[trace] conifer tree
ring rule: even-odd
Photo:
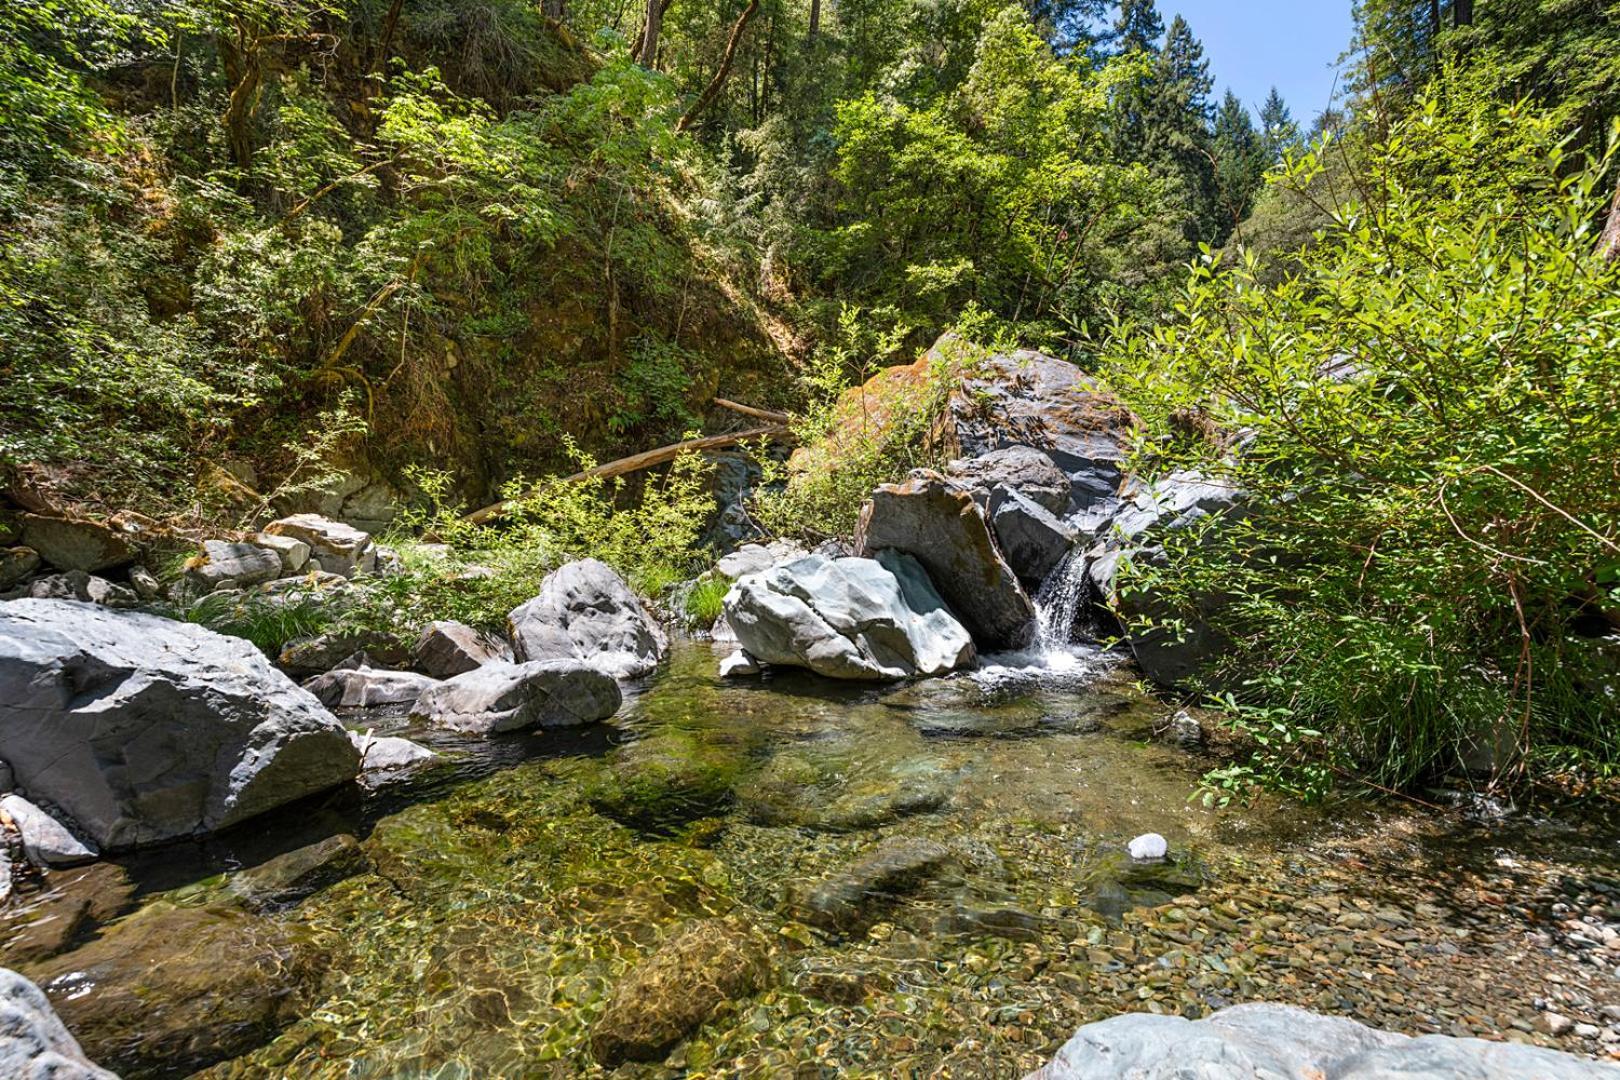
[[[1279,91],[1273,86],[1261,110],[1260,116],[1262,141],[1267,165],[1273,164],[1281,160],[1287,151],[1298,148],[1301,143],[1300,131]]]
[[[1268,164],[1260,134],[1256,129],[1248,109],[1232,91],[1228,89],[1216,113],[1214,124],[1214,146],[1219,194],[1219,211],[1224,216],[1223,227],[1230,228],[1249,214]]]

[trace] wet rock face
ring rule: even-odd
[[[755,932],[736,921],[717,919],[689,924],[622,979],[591,1035],[591,1049],[599,1064],[611,1069],[627,1061],[656,1061],[707,1020],[724,1003],[746,997],[762,989],[770,973],[770,960],[766,947]]]
[[[308,1011],[327,957],[285,925],[228,908],[185,908],[159,903],[117,923],[80,948],[29,969],[91,1057],[115,1069],[139,1075],[181,1075],[247,1051],[267,1041]]]
[[[615,679],[600,670],[577,661],[536,661],[519,664],[495,662],[432,686],[418,697],[411,714],[444,729],[483,735],[491,735],[534,727],[563,727],[603,720],[617,712],[623,698]]]
[[[975,649],[967,630],[953,617],[916,561],[894,552],[884,552],[878,560],[806,556],[739,580],[724,599],[725,618],[742,649],[755,660],[768,664],[807,668],[827,678],[877,680],[942,674],[972,661]]]
[[[996,544],[984,516],[967,491],[934,472],[920,470],[904,483],[879,486],[862,509],[856,537],[856,550],[868,558],[888,548],[912,556],[922,565],[955,615],[964,623],[981,649],[998,650],[1022,648],[1032,639],[1035,623],[1034,606]]]
[[[884,842],[807,892],[801,902],[808,922],[829,930],[852,932],[880,919],[886,907],[920,888],[945,870],[953,860],[951,851],[936,841],[896,838]]]
[[[12,766],[19,789],[59,806],[104,850],[117,850],[215,831],[294,799],[354,779],[359,757],[340,724],[315,699],[277,671],[251,644],[191,624],[64,601],[22,600],[0,605],[0,757]]]
[[[1233,1006],[1196,1022],[1180,1017],[1139,1013],[1119,1016],[1082,1027],[1050,1063],[1027,1080],[1107,1080],[1127,1076],[1141,1080],[1174,1080],[1191,1075],[1223,1078],[1321,1076],[1344,1080],[1381,1080],[1388,1077],[1466,1077],[1472,1080],[1614,1080],[1616,1069],[1556,1051],[1507,1043],[1434,1035],[1415,1038],[1371,1028],[1346,1018],[1322,1016],[1294,1007],[1264,1003]]]
[[[18,1080],[118,1080],[115,1075],[91,1062],[53,1010],[43,991],[16,972],[0,967],[0,1075]]]
[[[992,527],[1004,557],[1022,582],[1037,588],[1068,554],[1077,539],[1076,531],[1045,508],[1015,491],[998,490],[991,497],[989,513]]]
[[[517,661],[572,660],[585,662],[619,679],[647,675],[656,668],[668,647],[667,638],[625,582],[606,565],[592,558],[569,563],[544,578],[538,596],[510,612],[509,629]]]

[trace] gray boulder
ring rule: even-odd
[[[36,571],[41,564],[41,558],[37,552],[27,547],[0,548],[0,591],[7,590],[19,584]]]
[[[0,1075],[15,1080],[118,1080],[115,1074],[91,1063],[54,1011],[44,993],[30,981],[10,969],[0,968]]]
[[[668,647],[666,636],[628,586],[612,569],[594,558],[567,563],[543,579],[538,595],[509,613],[509,630],[518,662],[574,660],[587,663],[617,678],[632,678],[648,674],[656,668]]]
[[[12,766],[20,790],[61,807],[106,852],[211,832],[306,795],[353,779],[359,758],[341,725],[312,696],[278,673],[252,644],[191,624],[71,602],[27,599],[0,606],[0,757]]]
[[[1048,509],[1015,490],[997,489],[990,497],[990,522],[1000,549],[1021,582],[1038,587],[1064,559],[1076,541],[1077,535],[1074,529],[1053,515]]]
[[[50,600],[71,600],[114,607],[134,607],[138,602],[138,597],[134,590],[78,570],[73,570],[39,579],[28,585],[28,596],[35,599]]]
[[[327,707],[366,708],[385,705],[412,703],[427,689],[438,684],[438,680],[416,673],[378,669],[366,666],[351,668],[339,668],[311,678],[302,685]]]
[[[433,686],[417,699],[411,714],[441,728],[488,736],[533,727],[563,727],[598,721],[611,717],[623,701],[616,681],[605,672],[576,660],[522,662],[522,665],[496,661]]]
[[[369,574],[376,569],[376,546],[369,535],[349,525],[313,513],[304,513],[282,518],[267,525],[263,532],[273,536],[283,536],[306,543],[310,550],[309,560],[318,569],[350,578],[358,574]]]
[[[350,732],[349,736],[361,758],[362,779],[369,784],[380,775],[403,772],[439,759],[439,754],[409,739],[391,736],[379,736]]]
[[[1202,1080],[1253,1080],[1258,1077],[1294,1078],[1330,1077],[1334,1080],[1513,1080],[1617,1080],[1620,1069],[1546,1049],[1508,1043],[1433,1035],[1412,1037],[1371,1028],[1350,1019],[1324,1016],[1290,1006],[1257,1002],[1225,1008],[1198,1022],[1175,1016],[1141,1013],[1122,1015],[1082,1027],[1049,1064],[1026,1080],[1179,1080],[1195,1076]]]
[[[77,838],[60,822],[45,811],[17,794],[6,794],[0,801],[0,808],[19,832],[24,852],[31,863],[41,867],[69,867],[93,861],[99,856],[96,849]]]
[[[877,560],[808,555],[738,581],[724,599],[725,617],[744,653],[761,663],[805,668],[834,679],[878,680],[942,674],[972,662],[975,655],[971,636],[948,610],[917,561],[893,551],[884,551]]]
[[[309,562],[311,551],[310,545],[294,536],[285,536],[267,532],[260,532],[256,538],[257,544],[274,552],[281,563],[283,573],[297,573],[303,570]]]
[[[435,621],[426,626],[414,646],[413,657],[419,667],[435,678],[448,678],[474,670],[486,663],[511,659],[507,645],[464,624],[453,621]]]
[[[762,572],[777,564],[797,558],[807,553],[800,545],[787,540],[776,540],[766,544],[749,544],[739,547],[718,560],[714,567],[715,572],[734,581],[747,575]]]
[[[945,471],[948,477],[980,495],[981,506],[995,489],[1000,488],[1018,492],[1056,516],[1064,514],[1071,503],[1071,481],[1046,453],[1028,446],[1015,445],[992,451],[981,457],[952,461]]]
[[[131,561],[136,552],[124,534],[112,526],[91,521],[25,514],[21,518],[21,533],[23,545],[36,551],[45,562],[61,570],[75,570],[92,573],[117,567]]]
[[[242,588],[275,580],[283,574],[282,556],[269,548],[255,544],[208,540],[203,543],[203,552],[187,564],[186,575],[188,581],[202,593],[224,588]]]
[[[1196,471],[1179,471],[1152,483],[1135,485],[1127,494],[1127,499],[1108,525],[1106,536],[1117,546],[1146,543],[1152,537],[1166,532],[1190,527],[1209,515],[1224,515],[1242,503],[1243,494],[1230,485],[1212,481]]]
[[[856,550],[866,558],[888,548],[915,557],[980,647],[987,650],[1018,649],[1030,643],[1035,627],[1035,608],[997,546],[985,518],[967,490],[928,470],[918,470],[906,482],[879,486],[862,509],[856,536]]]

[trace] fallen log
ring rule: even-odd
[[[750,406],[715,396],[712,400],[716,406],[754,418],[769,421],[775,424],[786,425],[791,422],[791,416],[787,413]]]
[[[671,462],[684,453],[721,449],[756,440],[784,440],[793,437],[788,426],[778,424],[729,434],[698,437],[612,461],[552,482],[568,483],[594,479],[608,479]],[[513,500],[502,500],[468,514],[462,519],[470,524],[483,524],[502,515]]]

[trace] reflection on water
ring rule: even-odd
[[[709,647],[686,643],[611,725],[483,742],[410,729],[401,716],[367,715],[363,726],[421,739],[447,755],[443,765],[374,793],[354,788],[270,816],[203,844],[173,847],[61,878],[12,919],[5,959],[40,979],[91,969],[103,988],[138,981],[140,1013],[91,993],[62,1007],[91,1052],[130,1076],[251,1077],[515,1077],[592,1074],[589,1033],[625,972],[676,927],[700,917],[742,916],[774,941],[772,984],[723,1011],[661,1064],[625,1066],[622,1075],[1016,1075],[1041,1061],[1079,1022],[1126,1008],[1206,1009],[1248,995],[1299,993],[1245,972],[1241,957],[1189,972],[1170,960],[1146,983],[1130,973],[1139,945],[1164,933],[1166,949],[1196,947],[1206,933],[1147,912],[1182,895],[1247,918],[1252,904],[1291,905],[1291,890],[1324,888],[1321,869],[1300,872],[1310,847],[1376,830],[1370,809],[1340,807],[1327,819],[1275,804],[1217,811],[1192,798],[1200,764],[1148,738],[1167,707],[1142,696],[1114,657],[1079,645],[990,659],[974,674],[895,686],[836,685],[795,671],[722,683]],[[880,843],[927,846],[929,873],[861,896],[856,924],[816,906]],[[337,833],[357,838],[365,860],[332,883],[301,868],[306,846]],[[1122,852],[1128,838],[1151,830],[1170,838],[1171,863],[1137,867]],[[209,964],[166,978],[166,957],[190,931]],[[261,903],[266,881],[320,886],[300,903]],[[214,995],[232,1006],[208,1010],[164,1004]]]

